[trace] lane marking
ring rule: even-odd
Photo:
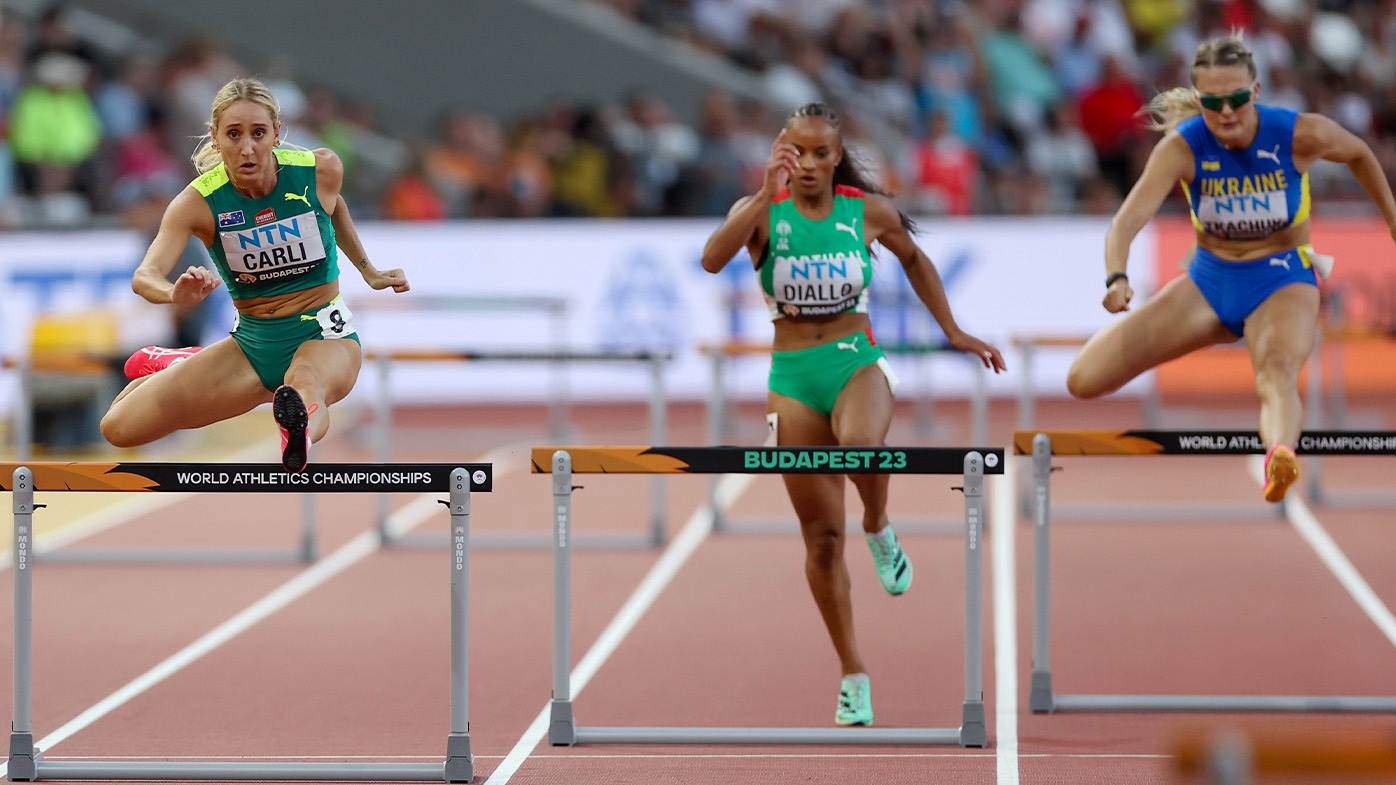
[[[704,503],[690,518],[573,671],[570,678],[571,696],[574,702],[589,681],[630,632],[676,574],[711,532],[713,523],[713,509]],[[547,734],[550,723],[551,704],[547,703],[502,762],[491,774],[483,785],[503,785],[508,782]],[[752,483],[756,475],[723,475],[718,482],[714,495],[718,510],[726,512]]]
[[[1396,618],[1370,586],[1328,533],[1304,501],[1296,494],[1286,498],[1286,514],[1289,521],[1316,553],[1372,621],[1392,644],[1396,647]],[[1251,475],[1264,487],[1264,459],[1260,456],[1252,456],[1248,463]]]
[[[375,530],[364,532],[187,646],[89,708],[34,744],[40,751],[45,752],[176,673],[246,630],[290,604],[380,549],[380,538]],[[404,534],[438,513],[439,492],[422,495],[389,517],[387,525],[392,534]],[[486,455],[481,461],[495,464],[495,477],[524,467],[525,463],[516,448],[501,447]],[[0,777],[7,775],[8,762],[0,766]]]
[[[1015,460],[1005,460],[1004,474],[993,478],[992,518],[994,637],[996,686],[995,695],[997,782],[1001,785],[1018,785],[1019,781],[1017,652],[1016,621],[1016,535]]]

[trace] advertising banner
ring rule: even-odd
[[[403,295],[370,291],[348,263],[341,261],[341,286],[366,351],[385,351],[672,352],[664,379],[670,398],[699,400],[708,394],[711,366],[703,348],[738,343],[768,345],[773,331],[750,260],[743,251],[719,276],[704,272],[699,259],[716,219],[688,220],[574,220],[364,224],[359,233],[376,267],[405,269],[413,290]],[[1101,307],[1105,219],[1098,218],[923,220],[918,242],[936,266],[960,327],[1001,346],[1011,371],[989,381],[992,394],[1014,394],[1019,387],[1011,338],[1049,333],[1088,336],[1111,318]],[[9,295],[0,307],[0,352],[16,358],[36,350],[96,349],[120,356],[144,344],[169,342],[170,308],[147,304],[130,291],[129,280],[148,239],[130,231],[0,235],[0,277]],[[557,390],[559,365],[546,363],[438,360],[394,362],[390,390],[397,403],[545,400]],[[943,344],[943,336],[914,294],[897,258],[875,246],[871,317],[878,342],[889,348]],[[646,365],[577,362],[565,365],[565,387],[574,399],[643,401],[650,390]],[[906,384],[898,394],[963,395],[971,386],[971,359],[958,353],[894,354],[892,364]],[[731,362],[728,388],[733,398],[763,399],[769,356],[755,353]],[[1064,377],[1072,352],[1046,353],[1037,364],[1034,382],[1042,395],[1064,394]],[[1151,290],[1155,242],[1148,230],[1136,241],[1131,276],[1141,293]],[[215,290],[205,340],[219,340],[231,328],[234,313],[224,288]],[[107,324],[106,337],[95,343],[60,329],[55,342],[52,323],[75,325],[97,318]],[[377,379],[367,366],[353,395],[372,395]]]

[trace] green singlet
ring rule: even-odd
[[[276,187],[267,195],[256,200],[242,196],[233,186],[223,163],[190,183],[206,200],[215,217],[216,237],[208,252],[234,300],[300,291],[330,282],[338,278],[337,255],[333,226],[317,195],[315,157],[311,151],[279,149],[273,151],[279,168]]]
[[[769,208],[770,239],[756,267],[772,320],[831,317],[844,313],[866,313],[872,266],[864,236],[864,191],[848,186],[835,186],[833,211],[822,222],[804,218],[790,199],[789,190],[780,192]],[[768,381],[769,390],[801,402],[828,418],[842,390],[855,372],[866,365],[878,364],[893,391],[898,381],[869,330],[802,350],[774,353]]]
[[[782,190],[769,207],[770,236],[762,257],[756,264],[771,319],[825,317],[847,312],[867,313],[867,293],[872,274],[871,262],[864,236],[864,191],[848,186],[836,186],[831,214],[821,221],[812,221],[803,217],[790,199],[789,190]]]

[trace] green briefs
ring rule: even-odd
[[[802,402],[826,417],[830,416],[840,393],[855,372],[866,365],[877,363],[888,380],[889,389],[895,390],[897,379],[883,353],[868,333],[864,332],[831,342],[801,350],[787,352],[773,351],[768,385],[770,390]]]
[[[267,390],[272,391],[283,384],[285,375],[297,349],[306,341],[350,338],[356,342],[361,342],[352,323],[352,315],[340,294],[328,304],[318,309],[290,316],[273,318],[260,318],[239,314],[231,335],[238,344]]]

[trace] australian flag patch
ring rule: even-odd
[[[239,226],[245,223],[244,213],[240,210],[230,212],[220,213],[217,217],[217,221],[219,228],[226,228]]]

